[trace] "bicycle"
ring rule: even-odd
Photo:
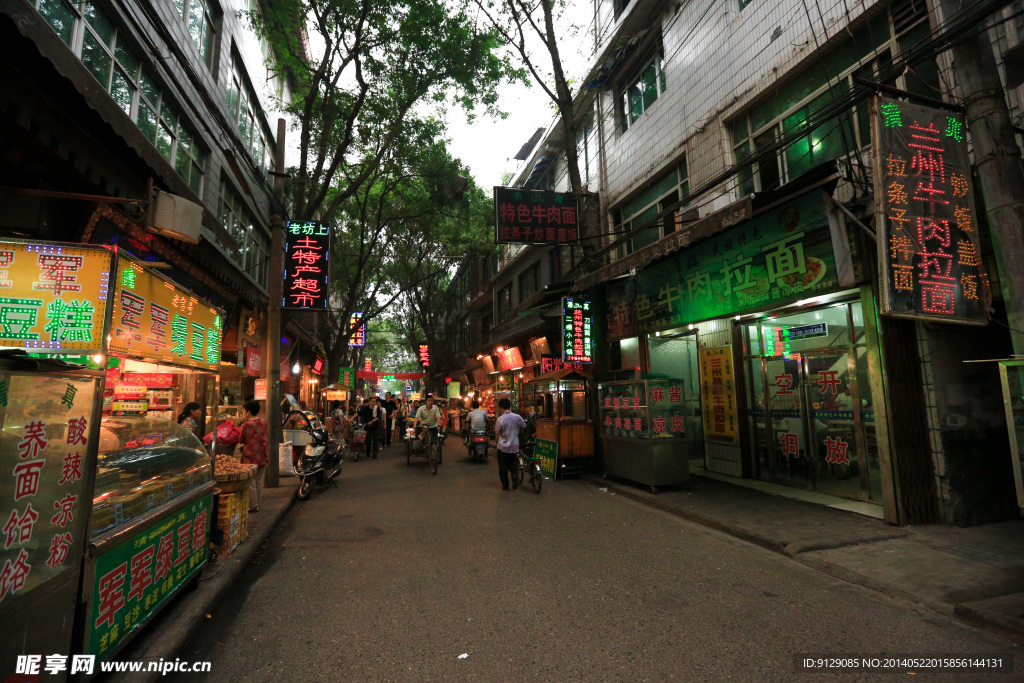
[[[517,453],[517,459],[518,467],[513,470],[512,475],[517,485],[525,482],[527,474],[529,474],[530,484],[535,493],[539,494],[542,488],[543,476],[540,466],[541,458],[533,456],[533,443],[528,443]]]
[[[441,445],[438,436],[438,427],[432,427],[424,426],[423,429],[426,433],[425,444],[426,455],[433,475],[437,474],[439,464],[441,457],[440,451]]]

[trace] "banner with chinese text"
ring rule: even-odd
[[[609,341],[699,321],[755,310],[762,310],[836,290],[839,286],[828,220],[821,190],[813,190],[640,270],[633,276],[609,283],[607,287]]]
[[[85,527],[92,501],[85,486],[85,476],[95,465],[95,456],[88,455],[87,444],[99,425],[91,423],[92,405],[99,397],[95,378],[31,373],[0,372],[0,474],[3,478],[0,496],[0,606],[26,594],[59,575],[79,568],[87,540]]]
[[[558,442],[552,440],[536,439],[535,444],[534,457],[540,458],[540,465],[542,473],[548,479],[554,480],[557,472],[558,454]]]
[[[366,324],[363,318],[363,312],[354,312],[350,314],[349,321],[350,336],[348,343],[348,347],[364,347],[366,343]]]
[[[126,635],[143,622],[170,596],[204,566],[209,554],[209,533],[212,498],[211,492],[96,558],[89,613],[86,624],[88,653],[104,659]]]
[[[739,446],[738,413],[734,380],[732,346],[704,347],[699,351],[704,439],[709,442]]]
[[[111,326],[110,351],[139,359],[162,361],[217,371],[220,363],[223,315],[209,304],[141,265],[123,256],[119,259]]]
[[[988,324],[991,296],[982,257],[971,180],[966,133],[962,115],[876,96],[872,109],[876,207],[881,287],[881,314],[966,324]]]
[[[421,367],[426,368],[430,367],[430,360],[429,345],[425,343],[420,343],[418,346],[418,360]]]
[[[284,285],[282,307],[292,309],[326,309],[328,305],[330,229],[327,224],[313,221],[289,221],[286,230]]]
[[[567,362],[593,363],[593,325],[594,321],[591,302],[577,300],[570,298],[563,298],[563,360]]]
[[[348,367],[343,367],[339,369],[339,386],[344,389],[349,390],[354,390],[355,386],[356,372],[354,368]]]
[[[496,230],[496,243],[566,244],[575,242],[579,239],[578,208],[575,196],[571,193],[495,186],[494,191]]]
[[[48,243],[27,243],[4,241],[0,243],[0,345],[27,349],[33,353],[63,353],[71,349],[87,354],[104,352],[103,334],[113,253],[106,248]]]

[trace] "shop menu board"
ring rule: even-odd
[[[563,359],[568,362],[593,363],[593,326],[594,322],[591,302],[577,300],[570,298],[563,298]]]
[[[122,256],[119,260],[109,346],[109,351],[132,357],[195,367],[216,371],[219,367],[223,319],[221,313],[204,301],[140,265]]]
[[[24,348],[36,353],[62,353],[73,350],[83,354],[103,352],[103,333],[113,252],[100,247],[72,246],[0,241],[0,346]]]
[[[0,492],[0,605],[9,602],[66,571],[77,568],[86,538],[85,526],[92,501],[85,487],[85,475],[95,464],[86,451],[90,436],[97,426],[91,423],[92,406],[98,395],[95,378],[0,372],[0,417],[3,427],[0,437],[0,474],[4,479]]]
[[[171,595],[203,567],[209,554],[209,531],[212,494],[208,494],[163,519],[96,558],[91,594],[90,609],[86,624],[87,634],[87,652],[103,659],[111,653],[126,635],[141,624]]]
[[[703,425],[705,441],[739,446],[739,440],[736,397],[734,381],[732,346],[725,346],[701,348],[699,354],[702,389]]]
[[[330,227],[325,223],[310,221],[289,221],[286,229],[285,262],[284,282],[282,307],[292,309],[327,309],[329,293],[329,269]]]
[[[989,316],[989,283],[982,259],[972,188],[965,124],[960,114],[878,97],[872,110],[874,118],[875,194],[880,225],[878,249],[882,290],[881,312],[888,315],[957,323],[987,324]]]
[[[494,192],[496,227],[496,243],[566,244],[576,242],[579,236],[578,205],[574,194],[550,191],[496,186]]]
[[[558,450],[558,442],[553,440],[535,439],[534,457],[540,458],[540,464],[541,470],[545,477],[549,479],[554,479],[557,472]]]
[[[839,285],[829,225],[821,190],[815,190],[798,197],[639,271],[636,275],[609,283],[607,290],[610,341],[703,320],[754,310],[763,310],[837,289]]]

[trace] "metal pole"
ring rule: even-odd
[[[1024,168],[1021,163],[1021,151],[1016,142],[1002,84],[998,72],[988,31],[980,31],[952,48],[955,76],[963,97],[979,181],[999,274],[999,281],[1005,302],[1014,354],[1024,354],[1024,298],[1019,295],[1024,289],[1024,238],[1019,227],[1024,221]],[[946,22],[961,11],[962,0],[942,0],[941,7]]]
[[[279,486],[279,460],[277,451],[282,441],[280,367],[281,329],[281,310],[283,295],[283,280],[284,218],[281,214],[284,204],[284,169],[286,124],[284,118],[279,118],[277,127],[276,158],[273,188],[274,200],[271,204],[271,250],[269,264],[268,344],[267,375],[267,418],[271,451],[266,484],[270,488]]]

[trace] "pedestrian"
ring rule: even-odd
[[[345,438],[346,426],[346,416],[340,401],[334,401],[332,405],[331,419],[332,423],[331,428],[331,438],[338,442],[343,442]]]
[[[405,426],[407,406],[403,397],[397,397],[396,401],[395,426],[396,436],[399,441],[404,441],[405,437]]]
[[[262,493],[267,467],[269,463],[269,452],[267,423],[260,417],[261,407],[258,401],[253,400],[245,404],[244,408],[246,412],[245,419],[241,426],[239,441],[242,447],[241,463],[257,465],[257,472],[250,485],[249,494],[249,512],[258,512],[261,505]]]
[[[367,456],[376,459],[380,446],[383,435],[383,425],[386,415],[385,409],[380,405],[378,397],[371,397],[369,405],[369,419],[364,426],[366,433],[366,440]]]
[[[394,430],[394,422],[398,406],[396,402],[392,396],[391,392],[386,392],[384,407],[386,411],[386,419],[383,426],[385,438],[384,446],[391,446],[392,436]]]
[[[516,457],[519,451],[519,444],[518,437],[520,430],[526,427],[526,423],[520,415],[511,411],[511,401],[507,398],[503,398],[498,401],[498,406],[501,413],[496,422],[495,429],[497,440],[496,444],[499,475],[503,490],[509,490],[509,480],[508,476],[516,466]],[[512,490],[518,489],[518,476],[512,475]]]
[[[200,436],[199,429],[199,421],[201,420],[202,412],[201,404],[197,402],[189,402],[184,407],[183,411],[178,417],[178,423],[198,437]]]

